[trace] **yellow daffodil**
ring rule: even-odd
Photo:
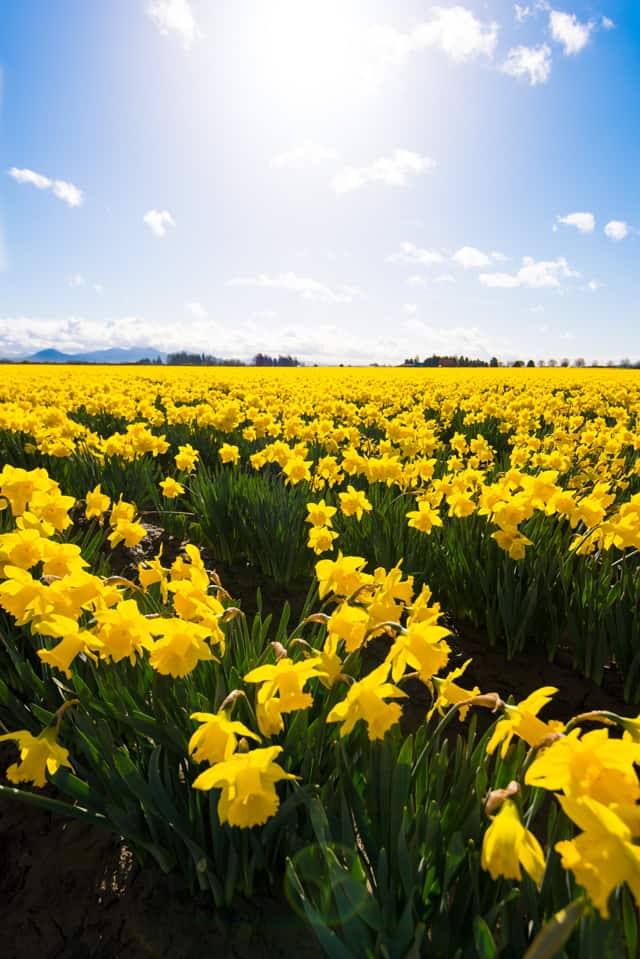
[[[520,736],[529,746],[536,747],[549,736],[562,731],[565,727],[562,723],[555,721],[545,722],[539,719],[537,715],[540,710],[551,701],[552,696],[558,691],[556,687],[541,687],[519,703],[513,706],[508,704],[504,705],[505,717],[499,720],[487,747],[487,754],[492,755],[498,745],[502,743],[500,756],[504,758],[514,735]]]
[[[607,729],[596,729],[582,735],[579,728],[556,740],[538,755],[525,774],[525,783],[550,790],[563,790],[566,796],[577,797],[587,796],[601,803],[636,803],[640,798],[640,786],[634,765],[640,763],[640,745],[628,739],[611,739]]]
[[[540,885],[544,873],[545,863],[543,851],[536,837],[522,824],[516,803],[510,799],[506,799],[485,833],[482,846],[481,863],[482,867],[489,872],[494,880],[501,877],[509,879],[522,880],[521,867],[526,871],[536,884]]]
[[[364,512],[370,512],[373,508],[363,491],[354,489],[353,485],[347,485],[347,492],[339,494],[341,512],[346,516],[351,516],[355,515],[357,520],[361,520]]]
[[[47,727],[36,738],[26,730],[21,730],[0,735],[0,741],[12,740],[17,742],[20,752],[20,761],[8,767],[6,775],[10,782],[17,784],[23,782],[30,782],[41,788],[47,784],[46,773],[53,775],[62,766],[73,768],[69,758],[69,752],[58,743],[55,728]]]
[[[578,883],[584,887],[603,918],[609,916],[608,901],[613,890],[622,883],[627,882],[636,902],[636,906],[640,907],[640,847],[633,842],[633,833],[624,817],[624,809],[614,803],[610,806],[589,796],[573,798],[559,795],[559,801],[565,812],[582,831],[575,839],[557,842],[555,848],[560,855],[563,867],[573,872]]]
[[[167,499],[173,499],[184,493],[185,489],[183,485],[171,477],[167,477],[158,483],[163,495]]]
[[[220,822],[243,828],[248,828],[262,824],[275,814],[279,806],[279,798],[275,789],[275,783],[282,780],[294,780],[298,778],[282,769],[274,760],[282,751],[282,747],[276,746],[237,753],[201,773],[193,783],[193,788],[204,790],[220,788],[221,792],[218,802],[218,815]]]
[[[327,723],[341,722],[340,737],[344,736],[351,732],[357,722],[362,719],[367,725],[367,732],[370,740],[382,739],[390,728],[399,720],[402,710],[398,704],[385,702],[386,699],[397,699],[407,696],[402,690],[388,682],[389,665],[383,664],[361,680],[351,685],[345,699],[334,707],[327,716]]]
[[[211,764],[219,763],[227,759],[235,752],[238,742],[238,736],[260,741],[260,737],[247,728],[243,723],[231,720],[229,713],[225,709],[217,713],[195,712],[189,717],[201,724],[191,737],[188,746],[189,753],[197,763],[205,761]]]

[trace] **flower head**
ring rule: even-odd
[[[37,787],[44,787],[46,783],[46,773],[53,775],[62,765],[72,769],[68,751],[57,742],[55,727],[46,727],[36,738],[26,730],[22,730],[0,735],[0,741],[12,740],[16,741],[20,750],[20,761],[9,766],[7,773],[7,777],[12,783],[31,782]]]
[[[482,848],[481,864],[484,869],[489,871],[494,880],[500,877],[521,880],[521,865],[539,886],[544,872],[545,864],[543,851],[537,839],[521,822],[516,803],[508,798],[503,804],[485,833]]]
[[[222,789],[218,804],[218,816],[221,823],[227,822],[232,826],[247,828],[265,823],[278,810],[279,800],[274,784],[281,780],[294,780],[298,777],[286,772],[274,760],[282,751],[282,747],[275,746],[235,754],[201,773],[193,783],[193,788],[204,790],[218,788]]]
[[[507,715],[497,723],[493,734],[487,746],[487,754],[491,755],[502,741],[501,758],[505,757],[513,736],[517,735],[532,747],[538,746],[547,737],[564,729],[564,724],[556,721],[545,722],[537,718],[537,714],[551,699],[557,688],[553,687],[542,687],[533,692],[524,700],[514,706],[508,704],[504,706]]]
[[[349,733],[360,719],[366,721],[369,740],[382,739],[390,727],[398,721],[402,710],[398,703],[388,703],[384,700],[402,698],[407,695],[397,687],[387,682],[389,671],[389,665],[384,663],[361,680],[352,684],[349,689],[346,698],[332,709],[327,717],[327,722],[342,722],[340,736],[343,737]]]
[[[201,724],[191,737],[188,746],[189,753],[198,762],[206,761],[212,764],[218,763],[229,758],[236,751],[239,735],[259,742],[260,738],[239,721],[232,721],[226,709],[214,714],[203,712],[192,713],[190,718],[197,721]]]

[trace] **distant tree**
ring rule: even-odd
[[[493,368],[498,367],[500,365],[499,361],[497,357],[493,356],[490,360],[489,362],[489,366]]]
[[[564,357],[561,361],[560,366],[564,368],[569,367],[570,363],[569,359]]]
[[[547,360],[547,365],[552,368],[557,367],[557,360],[553,358]]]
[[[298,359],[289,355],[284,356],[280,355],[276,361],[276,365],[281,366],[286,366],[288,367],[297,366],[301,365]]]
[[[537,362],[538,367],[544,367],[545,365],[545,360],[543,359],[539,359]]]
[[[574,366],[577,368],[584,368],[585,366],[585,359],[582,357],[577,357],[574,362]]]
[[[256,366],[274,366],[274,358],[266,354],[261,353],[257,353],[253,358],[252,363]]]
[[[620,367],[624,369],[628,369],[632,366],[631,362],[629,358],[623,358],[620,362]]]
[[[525,365],[523,360],[519,359],[513,362],[512,366],[515,368],[521,368]]]
[[[259,353],[253,357],[252,363],[256,366],[284,366],[288,367],[301,365],[298,359],[290,355],[281,355],[276,358],[267,354]]]
[[[529,368],[535,368],[535,362],[531,359],[529,359],[526,365],[528,369]]]

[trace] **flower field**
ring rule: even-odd
[[[16,745],[0,794],[110,827],[142,861],[150,858],[222,908],[267,886],[282,889],[329,957],[626,957],[638,955],[640,887],[640,610],[640,378],[632,371],[587,370],[38,368],[7,367],[0,393],[0,736]],[[449,642],[452,624],[467,624],[512,660],[534,652],[570,660],[576,673],[600,685],[606,675],[617,675],[627,708],[554,718],[554,686],[532,688],[517,702],[468,682]],[[252,569],[260,582],[305,598],[299,618],[288,604],[268,609],[262,597],[232,595],[216,568],[230,563]],[[403,721],[404,705],[417,697],[429,703],[419,724]]]

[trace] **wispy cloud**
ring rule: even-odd
[[[369,183],[381,183],[388,185],[403,187],[407,185],[409,178],[428,172],[436,167],[436,163],[432,158],[412,151],[397,148],[390,156],[382,157],[363,167],[346,167],[333,178],[332,183],[334,189],[339,195],[359,189]]]
[[[56,197],[64,201],[71,207],[78,207],[82,205],[84,197],[82,191],[72,183],[61,179],[54,179],[26,168],[11,167],[7,172],[15,181],[21,184],[30,184],[38,189],[51,191]]]
[[[327,285],[312,278],[299,276],[293,272],[275,275],[261,274],[256,276],[236,277],[228,281],[228,285],[232,286],[268,288],[285,290],[300,294],[303,298],[326,303],[351,303],[354,297],[358,292],[357,288],[348,286],[337,289],[333,289]]]
[[[403,65],[411,54],[436,47],[455,62],[462,62],[481,56],[491,57],[495,49],[499,28],[495,22],[484,23],[476,18],[474,13],[461,5],[450,7],[433,7],[429,19],[417,24],[410,32],[403,32],[387,26],[376,26],[368,33],[367,44],[372,54],[384,63]]]
[[[309,140],[306,141],[274,157],[270,162],[271,167],[277,169],[303,169],[309,167],[318,167],[328,161],[336,159],[337,155],[336,151]]]
[[[522,45],[512,48],[508,51],[506,59],[502,64],[500,68],[502,72],[513,77],[527,79],[531,86],[543,84],[548,81],[551,71],[551,48],[544,42],[536,47],[531,47]]]
[[[418,248],[415,244],[408,242],[402,242],[399,251],[387,257],[388,262],[413,264],[427,266],[448,263],[458,266],[466,270],[477,269],[488,266],[495,262],[502,262],[507,258],[496,250],[488,253],[468,245],[460,248],[452,254],[437,250],[425,249]],[[415,282],[416,277],[410,277],[409,282]]]
[[[146,212],[142,220],[149,228],[154,235],[160,238],[165,237],[168,226],[175,226],[175,222],[169,211],[165,210],[160,211],[153,209]]]
[[[386,258],[390,262],[394,262],[425,265],[439,264],[444,262],[446,258],[440,251],[419,248],[411,242],[404,242],[400,244],[400,251],[390,255]]]
[[[595,25],[592,21],[586,23],[580,22],[575,14],[571,14],[551,9],[549,13],[549,27],[553,40],[562,45],[565,55],[569,56],[579,54],[588,44]]]
[[[596,223],[594,214],[590,212],[576,212],[563,216],[556,217],[555,229],[557,224],[562,224],[574,227],[580,232],[586,234],[590,234],[594,232]]]
[[[68,285],[70,287],[75,288],[84,286],[86,282],[85,278],[81,273],[76,273],[69,278]]]
[[[157,27],[161,34],[168,35],[175,33],[181,38],[184,48],[188,51],[200,34],[189,0],[149,0],[146,10],[147,14]]]
[[[484,267],[490,265],[492,261],[492,256],[474,247],[468,246],[464,246],[455,252],[452,257],[452,261],[466,270],[471,269]]]
[[[507,289],[520,287],[543,288],[547,287],[556,288],[560,287],[563,279],[577,278],[581,275],[572,269],[564,257],[549,261],[536,261],[530,257],[523,257],[522,266],[515,274],[505,273],[484,273],[479,275],[480,282],[486,287]]]
[[[514,13],[516,20],[520,23],[535,14],[536,8],[534,4],[524,4],[514,3]]]

